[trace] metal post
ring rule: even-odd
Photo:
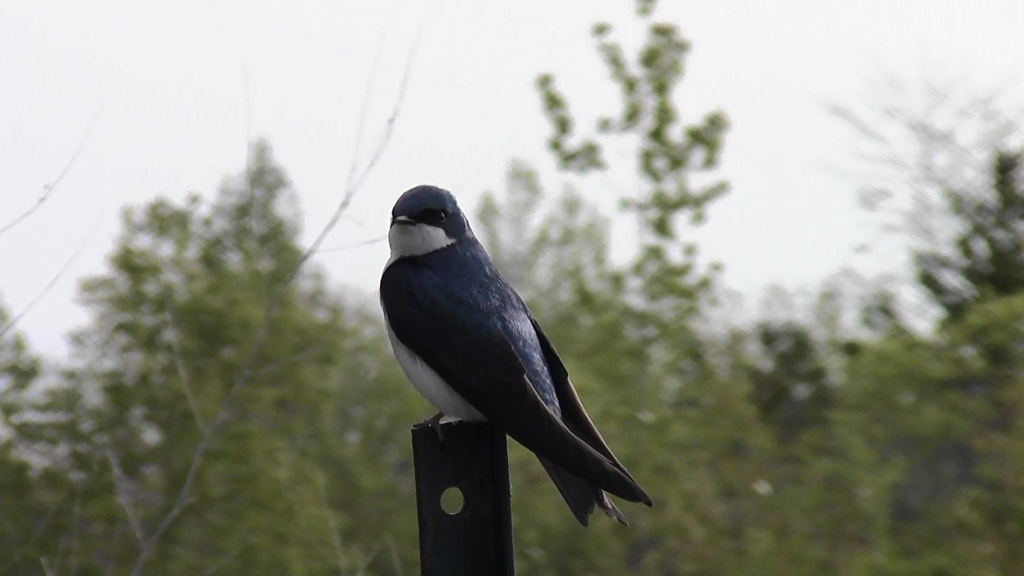
[[[412,436],[420,546],[421,572],[422,576],[514,576],[514,567],[510,491],[506,436],[486,422],[455,422],[441,425],[443,443],[439,441],[435,430],[425,423],[412,427]],[[442,494],[451,487],[460,491],[463,503],[461,509],[451,514],[442,507]]]

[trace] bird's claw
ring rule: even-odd
[[[444,416],[444,413],[439,412],[424,422],[428,423],[437,435],[438,443],[443,446],[444,444],[444,440],[443,433],[441,429],[441,420]]]

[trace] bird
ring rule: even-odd
[[[394,204],[388,235],[390,255],[381,276],[379,295],[387,333],[396,360],[415,389],[440,412],[427,420],[440,435],[440,420],[487,421],[535,454],[578,522],[586,527],[595,507],[626,526],[628,520],[607,494],[651,507],[653,502],[610,449],[583,406],[560,357],[521,297],[503,278],[474,233],[451,192],[433,185],[419,185],[404,192]]]

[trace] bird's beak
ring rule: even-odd
[[[414,220],[406,216],[398,216],[392,218],[391,223],[392,226],[397,225],[415,225],[416,223]]]

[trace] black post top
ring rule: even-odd
[[[454,422],[441,425],[442,443],[433,427],[423,423],[412,427],[412,436],[420,545],[421,575],[428,576],[514,576],[514,567],[510,496],[506,436],[487,422]]]

